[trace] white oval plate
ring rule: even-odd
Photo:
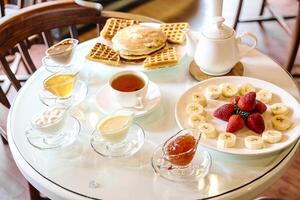
[[[104,63],[92,61],[86,59],[86,63],[89,65],[95,66],[95,68],[99,68],[101,67],[105,68],[116,69],[121,71],[128,70],[140,71],[144,72],[149,71],[159,70],[180,65],[183,57],[185,56],[186,52],[186,42],[182,43],[184,44],[179,45],[175,45],[169,44],[171,46],[175,46],[176,48],[178,59],[178,64],[172,66],[161,68],[148,69],[144,68],[143,63],[137,64],[122,64],[119,66],[111,66]],[[109,46],[112,46],[112,42],[107,40],[100,36],[97,40],[96,42],[99,42]],[[139,24],[151,27],[159,28],[159,23],[141,23]],[[89,50],[93,47],[95,43],[93,43],[89,48]]]
[[[181,128],[185,128],[189,127],[188,122],[188,116],[185,111],[186,105],[192,101],[191,96],[193,92],[204,92],[206,87],[209,85],[218,85],[227,82],[235,84],[238,86],[244,83],[250,83],[256,87],[256,92],[260,89],[265,89],[273,93],[273,98],[271,103],[267,105],[268,109],[263,115],[266,127],[265,131],[272,129],[271,119],[272,115],[269,106],[274,103],[281,102],[288,106],[291,111],[288,117],[293,121],[293,126],[283,133],[283,138],[280,143],[272,144],[264,143],[264,148],[255,150],[247,149],[244,144],[244,137],[250,135],[260,135],[253,132],[246,127],[237,132],[236,131],[237,139],[236,147],[230,148],[217,148],[217,138],[211,139],[204,137],[201,138],[199,144],[211,149],[222,152],[227,153],[241,155],[251,155],[266,154],[280,150],[288,146],[299,138],[300,132],[300,105],[294,97],[280,87],[265,81],[253,78],[235,76],[228,76],[226,77],[220,77],[214,78],[200,82],[189,89],[179,98],[175,108],[175,115],[177,123]],[[212,114],[215,109],[225,103],[228,103],[229,99],[215,100],[206,99],[208,100],[208,104],[205,110],[209,119],[208,122],[214,124],[219,132],[225,132],[226,130],[227,122],[218,119],[213,117]]]

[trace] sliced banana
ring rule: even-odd
[[[277,115],[281,115],[279,114],[286,115],[287,115],[289,111],[289,108],[282,103],[276,103],[274,104],[270,107],[271,109],[272,114]]]
[[[198,125],[198,129],[205,134],[206,137],[210,138],[214,138],[216,137],[218,133],[214,125],[213,125],[209,123],[201,123]]]
[[[292,126],[292,123],[288,117],[284,115],[275,115],[274,117],[273,115],[271,122],[272,120],[272,124],[275,129],[280,131],[284,131],[288,129]]]
[[[190,115],[188,121],[189,125],[193,128],[198,128],[199,124],[206,122],[206,119],[203,115],[199,114],[195,113],[197,114],[194,114]]]
[[[241,85],[239,89],[239,91],[240,95],[244,96],[246,93],[251,92],[255,92],[255,88],[252,84],[248,83],[245,83]]]
[[[222,93],[222,92],[221,88],[216,85],[209,85],[206,89],[206,91],[205,92],[207,97],[211,99],[218,99]]]
[[[223,148],[227,148],[234,147],[236,142],[236,137],[235,135],[231,133],[226,132],[224,133],[220,133],[218,137],[218,141],[217,143],[218,147]]]
[[[272,93],[269,91],[263,89],[261,90],[260,91],[256,93],[256,99],[263,102],[263,103],[267,103],[271,102],[272,98]]]
[[[224,83],[220,85],[220,87],[222,91],[222,95],[226,97],[231,97],[235,96],[238,92],[239,91],[237,86],[231,83]]]
[[[245,136],[244,143],[245,141],[245,146],[249,149],[259,149],[263,148],[263,143],[264,143],[262,138],[259,136],[247,136],[246,138]]]
[[[187,114],[204,114],[204,110],[203,106],[198,103],[191,103],[186,106],[186,110]]]
[[[195,102],[200,104],[204,107],[207,106],[207,101],[205,96],[198,92],[196,92],[192,94],[192,98],[193,102]]]
[[[264,132],[263,131],[262,138],[264,141],[272,144],[280,142],[282,138],[282,133],[279,131],[273,130],[269,130]]]

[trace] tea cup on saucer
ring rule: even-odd
[[[141,109],[145,108],[143,102],[147,94],[149,80],[147,76],[143,73],[142,72],[128,71],[125,71],[114,74],[109,80],[108,84],[112,93],[116,100],[120,105],[121,106],[125,108],[133,108]]]

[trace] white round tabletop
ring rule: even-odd
[[[88,83],[88,95],[82,103],[71,110],[82,123],[82,129],[76,141],[71,145],[55,150],[39,150],[31,146],[26,139],[25,131],[30,124],[31,117],[46,108],[39,100],[39,92],[42,87],[42,82],[50,74],[43,68],[38,69],[25,84],[19,92],[10,110],[8,122],[8,138],[13,156],[19,168],[28,181],[48,197],[52,199],[230,199],[251,199],[268,187],[281,175],[293,157],[299,145],[299,141],[293,144],[285,149],[271,154],[259,156],[241,156],[222,153],[205,148],[200,146],[199,151],[206,150],[212,155],[212,167],[208,175],[197,182],[187,183],[176,183],[168,181],[155,174],[150,163],[150,158],[154,149],[179,130],[174,114],[175,104],[182,93],[197,82],[189,75],[188,66],[191,60],[185,55],[179,66],[153,71],[146,72],[150,80],[158,85],[161,91],[162,99],[161,105],[150,114],[137,119],[137,123],[143,127],[146,135],[145,142],[141,150],[132,157],[121,159],[110,159],[102,157],[93,151],[89,142],[95,123],[103,116],[95,104],[95,98],[97,91],[107,83],[109,77],[119,70],[115,68],[98,68],[85,62],[84,57],[95,42],[95,39],[83,43],[79,45],[74,56],[76,65],[82,67],[80,79]],[[254,50],[241,60],[245,68],[244,76],[258,78],[272,83],[286,90],[299,101],[300,97],[298,88],[293,80],[278,64],[258,51]]]

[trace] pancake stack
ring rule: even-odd
[[[140,25],[134,25],[125,28],[117,32],[115,36],[112,39],[113,47],[114,51],[118,52],[121,58],[128,60],[137,60],[145,58],[152,53],[162,48],[166,45],[167,38],[165,34],[159,29]]]

